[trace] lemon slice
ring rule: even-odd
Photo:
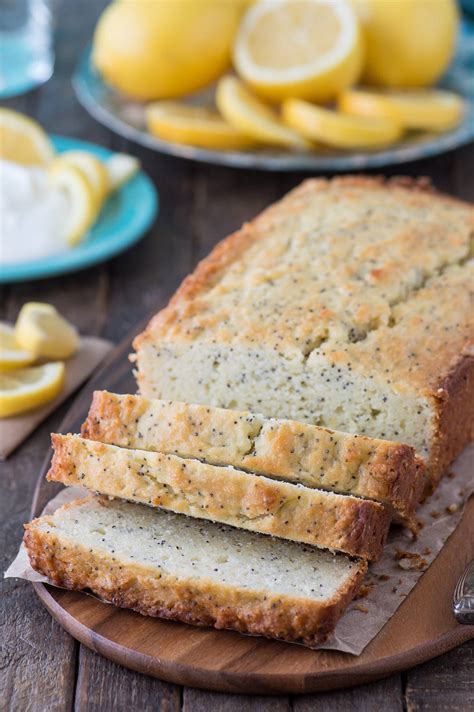
[[[216,111],[205,107],[192,106],[171,102],[158,102],[147,106],[147,121],[150,132],[163,139],[210,149],[246,149],[256,143],[250,139],[224,120]]]
[[[324,101],[332,99],[343,89],[356,82],[362,70],[363,60],[363,47],[358,21],[353,8],[348,0],[262,0],[249,8],[241,24],[234,46],[234,66],[241,77],[259,94],[272,100],[280,100],[293,97]]]
[[[338,102],[339,109],[349,115],[391,119],[408,129],[414,129],[442,131],[452,128],[459,123],[463,115],[464,103],[460,97],[450,92],[439,90],[390,91],[377,91],[357,89],[344,91],[340,96]]]
[[[76,167],[80,170],[89,183],[94,193],[96,200],[96,206],[98,213],[108,193],[108,175],[104,164],[95,156],[89,152],[78,150],[71,150],[60,154],[52,163],[52,167],[56,165],[64,165]]]
[[[334,147],[345,149],[366,148],[380,148],[391,144],[398,140],[402,133],[401,127],[396,123],[387,119],[375,119],[363,117],[354,117],[319,107],[304,101],[295,99],[291,99],[284,102],[282,109],[283,118],[288,124],[306,137]]]
[[[18,369],[7,373],[0,373],[0,417],[9,417],[44,404],[56,396],[62,389],[64,382],[65,367],[63,362],[51,362],[43,365],[27,368]]]
[[[19,368],[30,364],[34,361],[34,357],[28,351],[21,348],[15,339],[13,327],[0,322],[0,371],[4,371]]]
[[[116,153],[106,160],[105,165],[109,192],[115,191],[131,179],[140,169],[140,162],[134,157],[130,155],[121,153]]]
[[[97,216],[97,202],[92,187],[82,171],[76,167],[62,163],[53,162],[50,169],[49,174],[51,185],[67,194],[69,205],[68,221],[65,227],[66,239],[70,246],[77,244],[92,225]]]
[[[67,359],[77,350],[79,343],[79,337],[76,328],[65,319],[56,309],[53,305],[36,302],[28,302],[20,310],[15,327],[15,339],[20,346],[36,358],[57,359]]]
[[[283,124],[275,112],[251,93],[239,79],[228,75],[219,81],[216,92],[216,102],[219,110],[225,119],[237,130],[258,142],[299,149],[308,149],[312,146],[297,133]]]
[[[0,157],[10,161],[26,165],[44,165],[50,161],[54,155],[54,149],[48,136],[37,122],[18,112],[5,108],[0,108]]]

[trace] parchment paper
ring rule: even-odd
[[[320,647],[359,655],[388,621],[413,588],[420,577],[436,557],[445,542],[456,527],[461,517],[463,507],[473,490],[474,448],[474,443],[462,453],[451,467],[449,474],[444,477],[434,494],[419,508],[418,517],[422,526],[416,541],[408,531],[399,527],[392,527],[381,561],[370,566],[365,582],[367,595],[352,602],[340,621],[332,638]],[[17,556],[5,573],[5,577],[15,577],[33,581],[47,583],[47,579],[32,569],[25,549],[21,547]],[[76,487],[63,489],[46,507],[44,513],[50,513],[67,502],[86,494],[86,490]]]

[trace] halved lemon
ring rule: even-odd
[[[122,153],[115,153],[106,160],[105,165],[109,192],[115,191],[131,179],[140,169],[140,162],[134,157],[130,155]]]
[[[54,155],[54,149],[48,136],[39,124],[32,119],[18,112],[2,107],[0,111],[0,157],[10,161],[26,165],[46,165]]]
[[[88,181],[96,197],[96,206],[99,211],[108,193],[108,175],[105,167],[101,160],[89,152],[80,150],[72,150],[64,152],[57,156],[52,165],[58,164],[69,165],[77,168],[81,171]]]
[[[53,162],[49,171],[49,177],[52,185],[66,193],[69,204],[69,210],[67,223],[65,227],[66,239],[70,246],[77,244],[90,228],[97,217],[97,201],[92,187],[82,171],[74,166],[63,163]]]
[[[19,369],[6,373],[0,373],[0,417],[7,417],[15,415],[42,405],[55,397],[62,389],[64,383],[65,369],[63,362],[51,362],[43,365]]]
[[[234,66],[241,77],[260,95],[271,100],[280,100],[293,97],[325,102],[333,98],[345,88],[356,82],[361,73],[363,65],[363,46],[359,24],[353,8],[348,0],[262,0],[248,9],[240,26],[234,46]]]
[[[450,92],[434,89],[406,91],[381,91],[358,89],[351,89],[342,93],[338,100],[339,109],[343,112],[350,115],[389,119],[398,123],[408,129],[415,129],[439,131],[444,131],[457,125],[461,120],[464,109],[464,103],[460,97]]]
[[[15,327],[15,338],[17,343],[36,358],[55,359],[66,359],[73,355],[79,344],[79,337],[76,328],[65,319],[56,309],[53,305],[37,302],[28,302],[20,310]]]
[[[323,143],[329,146],[345,149],[366,148],[380,148],[394,143],[402,134],[402,128],[396,123],[387,119],[375,119],[363,117],[354,117],[316,106],[303,100],[291,99],[284,102],[282,109],[282,116],[286,123],[307,138]]]
[[[148,127],[151,133],[166,140],[212,149],[246,149],[256,143],[240,132],[226,121],[215,111],[209,108],[186,105],[173,102],[158,102],[148,106],[146,112]]]
[[[34,356],[26,350],[21,348],[15,338],[14,332],[14,328],[4,323],[0,323],[0,371],[10,370],[26,366],[34,362]]]
[[[274,145],[300,149],[309,149],[311,144],[294,131],[283,124],[276,113],[268,106],[253,95],[239,79],[228,75],[219,81],[216,92],[216,102],[219,110],[225,119],[238,131],[259,142]]]

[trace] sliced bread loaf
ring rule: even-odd
[[[452,459],[474,436],[474,330],[472,306],[474,207],[426,189],[425,183],[406,180],[385,182],[377,178],[345,177],[331,180],[309,180],[216,247],[182,285],[167,307],[156,315],[134,343],[138,386],[143,396],[247,410],[271,417],[286,417],[352,433],[409,443],[427,461],[433,486]]]
[[[296,421],[266,418],[253,413],[185,403],[146,399],[140,396],[114,394],[98,390],[94,395],[90,410],[81,432],[84,437],[119,446],[174,454],[184,457],[195,458],[214,465],[229,465],[260,474],[323,489],[370,498],[384,503],[408,520],[412,517],[423,490],[425,471],[422,461],[415,457],[414,449],[403,444],[343,433]]]
[[[72,435],[53,435],[54,456],[47,478],[69,485],[81,485],[101,494],[162,508],[194,517],[228,524],[239,528],[280,537],[342,552],[367,559],[377,559],[381,554],[390,523],[389,512],[379,503],[275,480],[231,468],[209,465],[193,459],[184,459],[173,455],[120,448]]]
[[[345,608],[358,589],[366,569],[366,563],[282,540],[250,533],[133,504],[89,498],[66,505],[50,516],[44,516],[26,525],[24,541],[33,568],[49,578],[53,584],[70,589],[88,589],[117,606],[134,609],[142,614],[172,619],[198,625],[206,625],[316,646],[327,639]]]

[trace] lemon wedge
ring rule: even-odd
[[[349,0],[262,0],[248,9],[240,26],[234,46],[234,65],[239,75],[260,95],[271,100],[280,100],[293,97],[325,102],[333,98],[346,87],[356,82],[361,73],[363,64],[363,47],[359,22]]]
[[[0,111],[0,157],[7,160],[25,165],[46,165],[54,155],[54,149],[48,136],[39,124],[30,118],[18,112],[2,107]]]
[[[28,351],[21,348],[15,339],[13,327],[0,322],[0,371],[4,371],[18,368],[29,365],[34,361],[34,357]]]
[[[113,192],[130,180],[140,169],[140,162],[134,157],[130,155],[122,153],[115,153],[106,160],[105,165],[105,169],[107,177],[108,191]]]
[[[341,111],[349,115],[388,119],[398,123],[407,129],[415,129],[439,131],[445,131],[457,125],[463,116],[464,104],[460,97],[450,92],[439,90],[387,91],[377,91],[358,89],[344,91],[339,97],[338,106]]]
[[[91,186],[81,169],[71,165],[53,162],[49,171],[49,178],[52,186],[66,193],[69,204],[69,212],[68,219],[65,229],[67,242],[71,246],[77,244],[92,225],[97,216],[97,201]]]
[[[219,81],[216,92],[216,102],[219,110],[225,119],[238,131],[259,142],[273,145],[282,146],[298,149],[309,149],[311,144],[294,131],[283,124],[276,113],[268,106],[253,95],[239,79],[228,75]]]
[[[79,343],[79,337],[76,328],[71,324],[50,304],[35,302],[28,302],[22,308],[18,316],[14,332],[16,341],[21,347],[35,358],[56,359],[67,359],[77,350]]]
[[[19,369],[6,373],[0,373],[0,417],[9,417],[42,405],[56,396],[62,389],[64,382],[65,367],[63,362],[51,362],[43,365]]]
[[[62,153],[56,157],[51,165],[51,167],[64,165],[75,167],[79,169],[87,180],[95,195],[97,212],[99,212],[106,197],[108,192],[108,175],[105,167],[101,160],[89,152],[80,150],[70,150]]]
[[[367,148],[380,148],[391,144],[398,140],[402,133],[401,127],[396,123],[388,119],[380,118],[353,117],[330,110],[322,108],[301,100],[290,99],[283,103],[282,112],[283,118],[288,125],[300,132],[303,136],[330,146],[344,149]]]
[[[209,108],[186,105],[170,102],[160,102],[147,106],[147,121],[150,132],[163,139],[210,149],[244,149],[254,145],[253,141],[224,120],[217,112]]]

